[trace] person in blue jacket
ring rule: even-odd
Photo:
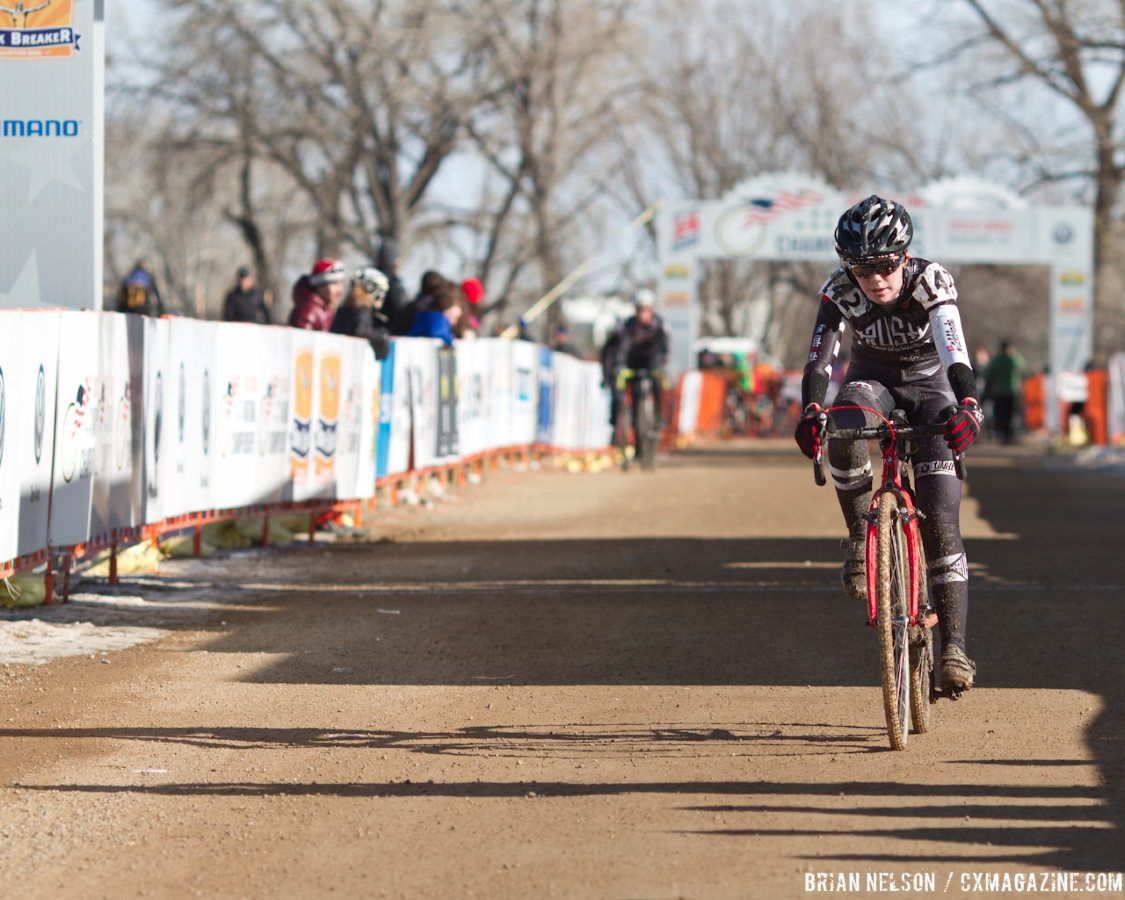
[[[462,314],[462,309],[453,291],[441,290],[434,297],[430,308],[419,312],[416,316],[407,336],[412,337],[426,337],[439,338],[448,346],[452,345],[454,336],[453,329]]]

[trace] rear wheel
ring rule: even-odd
[[[876,628],[879,636],[880,666],[885,715],[891,747],[895,750],[905,750],[910,717],[910,677],[908,623],[909,607],[909,569],[906,539],[898,499],[893,492],[888,491],[881,495],[878,511],[877,528]]]
[[[934,672],[933,637],[932,628],[924,627],[921,621],[925,612],[932,604],[929,586],[928,570],[925,553],[919,536],[919,625],[910,629],[910,709],[912,730],[916,733],[926,733],[930,727],[931,701]]]
[[[639,406],[637,412],[636,433],[637,452],[644,470],[653,471],[656,466],[656,443],[657,439],[655,427],[655,403],[651,382],[646,378],[640,382],[640,389]]]

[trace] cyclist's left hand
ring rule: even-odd
[[[938,419],[944,423],[944,437],[951,450],[955,453],[961,453],[979,436],[983,415],[980,405],[975,399],[967,398],[958,405],[951,405],[942,410]]]

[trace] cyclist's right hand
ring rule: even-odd
[[[796,441],[803,454],[810,459],[815,458],[828,428],[828,415],[817,403],[810,403],[805,409],[798,421],[795,433]]]

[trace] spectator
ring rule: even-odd
[[[988,364],[985,375],[985,396],[992,401],[996,436],[1006,445],[1014,442],[1012,423],[1014,409],[1022,390],[1022,375],[1025,363],[1021,356],[1016,353],[1011,342],[1006,340],[1001,342],[999,352]]]
[[[464,299],[463,312],[462,337],[476,337],[480,330],[480,322],[477,311],[484,295],[483,285],[478,278],[471,277],[461,282],[460,289]]]
[[[310,274],[301,276],[292,289],[294,306],[289,318],[289,326],[310,330],[328,331],[333,321],[335,309],[343,294],[346,271],[342,263],[338,260],[325,258],[318,261]]]
[[[436,295],[439,291],[444,290],[449,283],[445,278],[435,271],[430,270],[424,273],[421,280],[419,294],[408,304],[403,308],[399,326],[403,335],[409,335],[417,317],[420,313],[431,309]],[[399,334],[398,329],[394,333]]]
[[[132,270],[124,277],[119,288],[117,300],[117,311],[155,317],[165,314],[152,269],[145,259],[139,259]]]
[[[570,340],[568,328],[565,324],[559,324],[555,330],[555,336],[551,346],[554,351],[566,354],[580,358],[583,358],[581,354]]]
[[[453,291],[443,289],[433,298],[431,307],[419,312],[408,335],[412,337],[432,337],[441,339],[448,346],[452,346],[454,335],[453,328],[462,316],[462,309]]]
[[[237,281],[235,287],[227,294],[224,304],[224,320],[230,322],[247,322],[261,324],[271,324],[272,320],[262,290],[256,286],[252,270],[247,266],[242,266],[237,271]]]
[[[392,335],[405,335],[411,325],[410,321],[403,324],[405,308],[408,304],[405,287],[396,274],[401,261],[399,243],[395,238],[385,237],[381,243],[376,261],[377,267],[387,278],[389,284],[381,311],[389,322]]]
[[[334,333],[350,335],[367,339],[371,344],[377,359],[382,360],[388,356],[390,344],[389,339],[390,330],[388,320],[381,310],[389,287],[389,280],[383,272],[372,266],[357,268],[347,294],[336,312],[329,330]]]

